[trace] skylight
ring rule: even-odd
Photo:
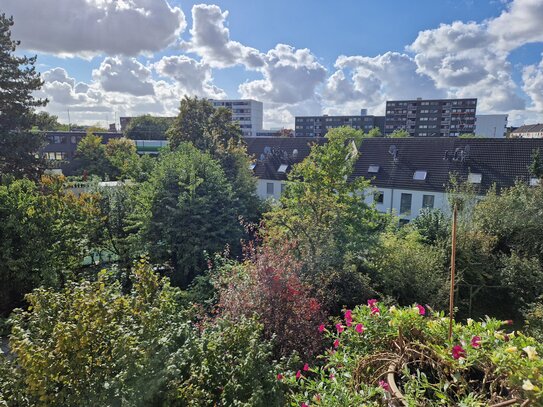
[[[380,168],[380,166],[375,164],[371,164],[368,169],[368,173],[378,173]]]
[[[288,167],[289,166],[285,164],[281,164],[277,171],[279,173],[286,173]]]
[[[252,163],[249,165],[249,168],[252,172],[256,167],[256,163]]]
[[[480,184],[482,180],[482,174],[480,173],[469,173],[468,178],[468,182],[471,183],[476,184]]]
[[[413,180],[423,181],[426,179],[427,175],[427,171],[423,170],[418,170],[414,172],[413,176]]]
[[[531,178],[530,179],[529,185],[532,186],[539,186],[541,182],[542,181],[538,178],[533,177]]]

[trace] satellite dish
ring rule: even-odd
[[[265,155],[263,154],[261,154],[259,159],[261,160],[259,161],[264,161],[265,159]]]
[[[393,158],[394,161],[397,161],[398,155],[398,149],[395,145],[391,145],[389,148],[389,154],[391,154]]]
[[[294,149],[292,153],[293,158],[297,158],[298,156],[298,150],[296,149]]]

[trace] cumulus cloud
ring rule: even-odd
[[[162,76],[175,80],[180,87],[189,95],[194,95],[204,97],[219,98],[226,97],[226,93],[221,89],[212,84],[212,72],[210,67],[207,63],[199,62],[186,56],[176,56],[164,57],[154,65],[155,70]]]
[[[200,4],[193,6],[192,11],[193,26],[190,31],[192,37],[191,40],[182,44],[183,50],[194,52],[201,56],[209,66],[222,68],[241,64],[251,68],[261,67],[264,63],[260,52],[254,48],[248,47],[230,39],[229,29],[225,27],[225,22],[228,15],[228,11],[222,12],[219,6],[213,5]]]
[[[538,65],[530,65],[524,68],[522,75],[523,85],[523,89],[526,93],[532,99],[533,105],[533,109],[539,113],[543,114],[543,57],[541,61]]]
[[[92,75],[94,80],[98,82],[104,91],[127,93],[135,96],[154,95],[154,88],[151,79],[151,70],[139,62],[134,58],[110,57],[106,57],[102,62],[98,69],[93,70]]]
[[[252,98],[277,103],[293,104],[316,97],[316,88],[326,80],[327,71],[317,60],[309,49],[296,49],[286,44],[278,44],[275,48],[267,52],[264,56],[265,65],[258,70],[263,73],[264,79],[244,83],[239,86],[239,91],[243,98]]]
[[[14,16],[13,38],[20,39],[22,48],[56,54],[70,56],[90,56],[104,53],[109,54],[136,55],[140,53],[158,51],[175,42],[186,26],[185,16],[180,8],[170,6],[168,0],[2,0],[2,11]]]

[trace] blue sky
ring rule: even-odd
[[[409,2],[401,0],[365,1],[361,0],[217,1],[204,5],[199,2],[172,0],[3,0],[4,9],[16,19],[12,37],[22,40],[21,52],[38,54],[39,69],[47,83],[40,94],[52,100],[47,109],[62,119],[69,108],[73,120],[84,123],[101,122],[114,116],[148,113],[160,115],[174,114],[180,98],[186,94],[204,97],[251,97],[265,103],[265,123],[270,127],[292,127],[295,114],[354,113],[365,107],[373,114],[382,114],[385,100],[418,97],[479,97],[479,113],[509,113],[512,125],[543,120],[543,1],[539,0],[416,0]],[[44,23],[54,17],[59,24]]]

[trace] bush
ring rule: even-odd
[[[291,399],[296,405],[313,403],[324,406],[343,405],[388,405],[396,395],[392,391],[392,383],[397,384],[408,405],[458,405],[481,406],[514,399],[520,404],[526,399],[539,406],[543,399],[543,359],[539,356],[543,348],[535,339],[518,332],[506,332],[501,327],[508,322],[488,318],[480,322],[468,320],[467,324],[454,323],[452,341],[447,340],[449,320],[441,313],[433,313],[419,305],[405,308],[385,307],[376,302],[369,302],[368,306],[360,306],[351,311],[345,311],[345,321],[338,321],[337,326],[324,329],[331,346],[324,356],[324,363],[320,366],[306,366],[295,373],[285,372],[285,380],[291,387]],[[394,372],[394,379],[391,383],[387,378],[389,372]]]
[[[294,350],[305,357],[310,357],[320,350],[320,339],[315,326],[323,322],[325,315],[318,300],[311,296],[311,290],[309,286],[301,282],[299,274],[301,266],[291,255],[291,247],[286,245],[281,249],[272,249],[266,246],[250,254],[245,262],[234,268],[216,282],[219,288],[219,309],[222,314],[235,320],[240,318],[257,316],[263,325],[264,333],[267,339],[273,338],[276,345],[276,355],[289,356]]]

